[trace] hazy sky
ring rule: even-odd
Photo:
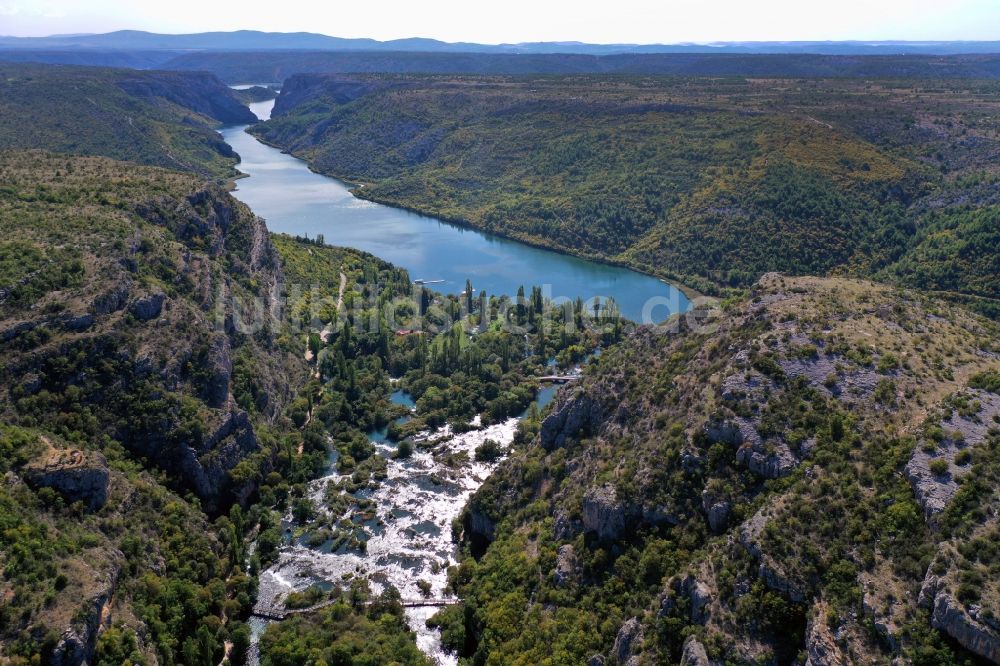
[[[102,32],[127,28],[173,33],[242,29],[319,32],[335,36],[385,39],[416,36],[485,43],[574,40],[601,43],[671,43],[680,41],[898,39],[921,40],[1000,39],[1000,0],[635,0],[557,0],[479,0],[270,0],[266,2],[215,0],[0,0],[0,35],[36,36],[61,33]]]

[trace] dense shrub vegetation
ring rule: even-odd
[[[643,631],[629,651],[641,664],[678,663],[686,640],[698,640],[712,658],[729,663],[790,663],[823,648],[817,633],[827,627],[843,638],[842,648],[864,663],[879,663],[896,653],[920,663],[967,664],[972,657],[931,628],[928,614],[915,603],[926,576],[943,571],[957,599],[997,609],[993,549],[980,550],[996,525],[987,508],[996,502],[996,408],[969,396],[954,376],[977,369],[969,385],[990,391],[995,382],[996,327],[961,311],[866,283],[771,277],[754,290],[751,301],[730,305],[708,334],[695,331],[669,335],[642,332],[601,355],[582,384],[556,410],[582,404],[603,417],[601,425],[573,433],[561,446],[549,430],[508,460],[471,500],[466,528],[466,556],[449,578],[464,604],[441,611],[433,620],[446,644],[471,663],[585,663],[596,654],[612,661],[631,617]],[[989,435],[965,440],[954,462],[962,466],[959,489],[945,513],[928,522],[904,470],[923,448],[908,426],[908,414],[920,414],[943,397],[929,424],[964,416],[987,425]],[[594,489],[612,489],[613,500],[592,500]],[[476,532],[489,520],[497,525],[492,535]],[[892,383],[892,393],[878,398],[884,382]],[[725,512],[711,525],[709,508]]]
[[[995,183],[990,156],[998,144],[994,83],[901,81],[795,80],[575,77],[498,78],[296,76],[287,81],[272,120],[253,129],[256,134],[309,160],[318,170],[365,184],[360,196],[429,213],[530,242],[589,256],[618,261],[707,290],[749,285],[767,270],[809,275],[843,271],[882,276],[923,288],[996,298],[995,212]]]
[[[222,178],[232,178],[237,156],[213,129],[221,123],[254,122],[254,117],[235,97],[230,90],[211,75],[156,72],[136,72],[128,70],[0,63],[0,149],[40,149],[62,153],[102,156]]]

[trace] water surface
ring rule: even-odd
[[[440,281],[430,285],[437,291],[456,293],[464,290],[466,278],[471,280],[475,289],[494,295],[514,295],[519,287],[542,286],[550,298],[614,298],[623,314],[636,321],[660,322],[672,313],[687,310],[689,302],[682,292],[658,279],[628,269],[576,258],[445,222],[436,219],[356,198],[342,182],[310,171],[305,162],[263,144],[245,132],[244,125],[222,129],[222,135],[243,159],[238,169],[250,176],[239,180],[234,195],[265,219],[271,231],[313,237],[322,234],[326,243],[361,249],[407,269],[414,280]],[[258,117],[268,119],[274,100],[250,105]]]

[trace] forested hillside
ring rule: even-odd
[[[305,367],[280,344],[268,314],[281,283],[281,268],[261,220],[217,187],[178,173],[107,160],[32,152],[6,152],[0,160],[0,438],[5,479],[0,495],[2,589],[0,643],[5,658],[44,656],[48,663],[80,664],[81,660],[120,663],[132,653],[157,657],[160,663],[217,664],[225,641],[246,641],[240,622],[253,604],[255,582],[244,574],[243,519],[238,509],[226,519],[231,504],[254,497],[262,475],[281,467],[273,457],[281,442],[279,416],[305,378]],[[247,405],[238,400],[243,386],[252,386],[261,399]],[[255,320],[239,308],[259,302]],[[241,329],[244,318],[261,330]],[[224,516],[212,524],[204,511]]]
[[[768,270],[810,275],[843,272],[885,276],[907,284],[991,298],[1000,296],[990,275],[998,227],[971,210],[996,204],[995,152],[1000,144],[994,83],[959,82],[575,77],[563,78],[326,77],[297,75],[285,83],[272,120],[253,128],[255,135],[305,158],[318,170],[364,184],[358,196],[415,209],[497,233],[586,256],[614,260],[707,290],[747,286]],[[958,253],[938,251],[958,243],[965,249]]]
[[[825,47],[816,45],[811,52],[790,52],[790,45],[776,46],[778,53],[724,53],[718,46],[708,47],[713,53],[695,52],[699,47],[691,47],[672,53],[629,52],[603,55],[566,52],[564,47],[553,47],[557,52],[485,53],[470,49],[437,53],[412,45],[400,44],[396,49],[375,51],[268,51],[263,49],[233,52],[198,52],[177,54],[157,61],[155,66],[174,70],[211,72],[228,83],[279,83],[296,74],[366,73],[476,75],[569,75],[594,74],[666,76],[759,77],[841,77],[857,78],[1000,79],[1000,57],[994,54],[966,55],[819,55]],[[24,51],[0,51],[0,59],[24,57]],[[46,59],[68,58],[64,53],[48,53],[37,56]],[[101,63],[102,54],[96,53],[91,56]],[[737,48],[755,50],[751,45]],[[83,55],[87,51],[68,52]]]
[[[212,75],[202,73],[148,72],[120,69],[0,63],[0,149],[39,149],[73,154],[101,156],[221,178],[233,178],[238,157],[213,129],[221,124],[252,123],[257,119],[235,96],[233,92]]]
[[[600,346],[614,344],[628,328],[612,319],[604,331],[531,329],[543,317],[562,319],[566,311],[544,302],[539,289],[518,300],[478,293],[475,299],[413,290],[408,274],[367,254],[285,236],[270,237],[262,221],[216,185],[181,173],[109,160],[29,151],[8,151],[0,159],[0,466],[5,476],[0,492],[0,654],[17,665],[154,663],[210,666],[245,663],[250,636],[246,622],[258,597],[258,575],[293,537],[318,548],[333,541],[357,551],[371,535],[360,517],[374,510],[365,495],[386,479],[387,456],[369,440],[372,429],[386,428],[400,459],[431,450],[452,469],[475,463],[435,440],[417,445],[412,436],[430,427],[477,428],[469,422],[500,423],[528,409],[550,357],[567,367]],[[334,604],[321,613],[273,627],[261,642],[264,664],[294,664],[322,648],[331,659],[363,654],[372,663],[423,663],[394,589],[373,593],[361,578],[332,587]],[[308,483],[334,465],[347,479],[325,506],[314,505]],[[388,399],[394,382],[417,401],[412,414]],[[502,452],[488,446],[474,454],[494,461]],[[565,315],[582,321],[585,314],[579,302]],[[615,308],[607,302],[601,312],[611,319]],[[516,332],[503,328],[509,316]]]
[[[770,273],[752,288],[748,300],[730,303],[717,316],[682,323],[674,332],[643,329],[593,362],[580,385],[562,393],[548,416],[534,427],[534,440],[508,460],[471,501],[464,525],[468,555],[449,577],[465,603],[437,615],[447,644],[476,664],[699,664],[744,663],[885,664],[900,656],[906,664],[968,664],[972,654],[996,663],[1000,650],[996,506],[1000,465],[1000,333],[995,324],[914,292],[846,279],[786,278]]]

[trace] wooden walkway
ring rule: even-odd
[[[580,375],[548,375],[539,377],[538,380],[543,382],[564,383],[574,381],[580,379]]]
[[[314,612],[342,600],[342,598],[329,599],[309,607],[298,609],[271,609],[252,612],[252,616],[274,621],[281,621],[289,616]],[[411,599],[400,601],[403,608],[433,607],[444,607],[460,603],[460,599]]]

